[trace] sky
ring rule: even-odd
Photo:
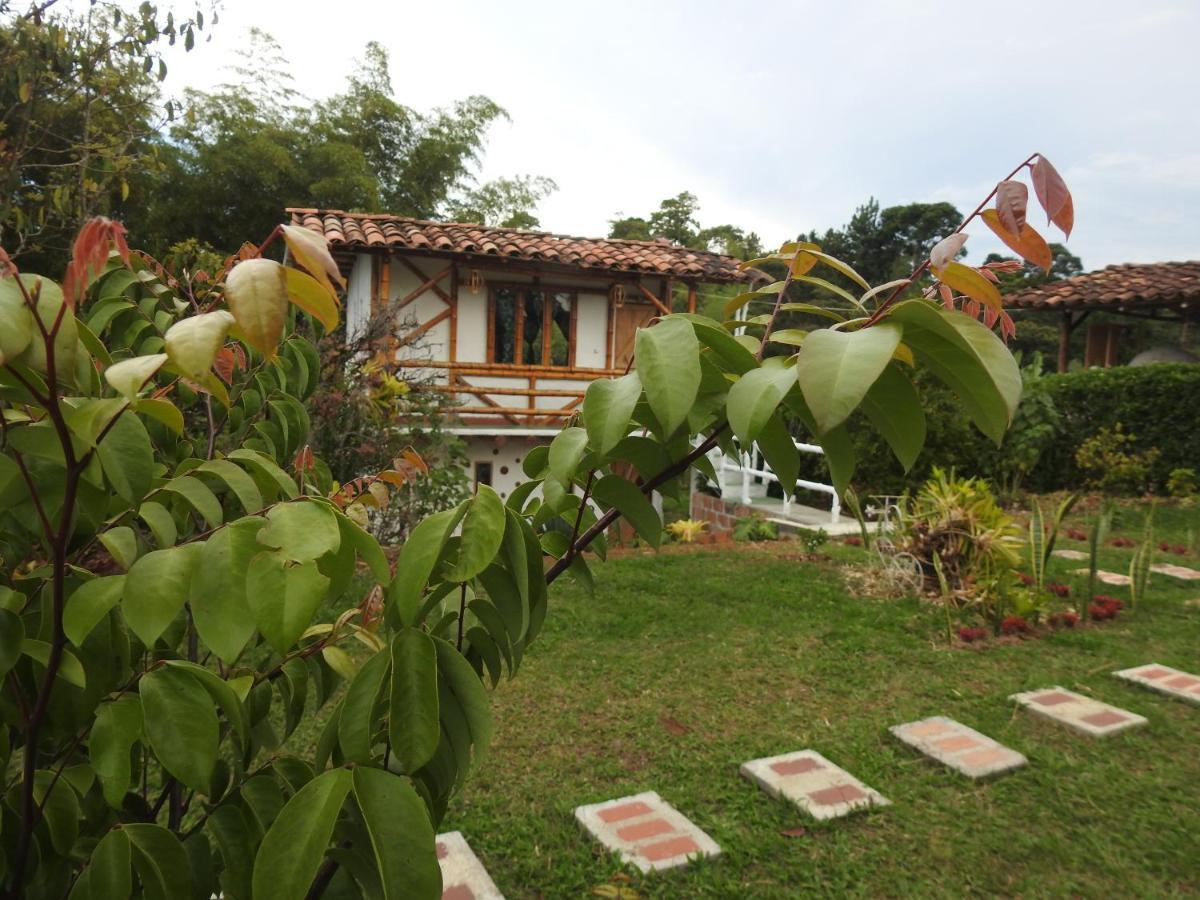
[[[545,230],[588,236],[607,234],[608,221],[619,215],[648,215],[664,199],[687,189],[699,197],[701,224],[735,223],[775,245],[803,231],[841,225],[870,196],[887,205],[945,200],[968,212],[1028,154],[1042,152],[1063,174],[1075,197],[1076,227],[1067,245],[1092,270],[1113,263],[1200,259],[1200,6],[1196,0],[1040,0],[711,2],[665,0],[570,2],[314,2],[309,0],[226,1],[212,41],[170,61],[167,89],[206,88],[227,80],[252,25],[268,31],[281,45],[302,94],[315,99],[339,92],[369,39],[389,49],[396,98],[417,110],[446,105],[471,94],[486,94],[511,116],[491,131],[478,179],[520,174],[549,175],[560,188],[537,209]],[[969,229],[968,263],[1001,247],[982,224]],[[1035,214],[1029,220],[1053,241],[1063,237]]]

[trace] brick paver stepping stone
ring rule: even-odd
[[[1142,716],[1067,690],[1060,686],[1011,695],[1009,698],[1032,712],[1090,736],[1103,737],[1147,724],[1147,720]]]
[[[1144,686],[1161,693],[1200,705],[1200,677],[1169,667],[1154,663],[1118,671],[1112,673],[1117,677],[1130,682]]]
[[[1028,764],[1025,756],[952,719],[940,715],[895,726],[888,729],[901,741],[973,780],[1005,773]]]
[[[890,805],[890,801],[813,750],[804,750],[750,761],[739,766],[741,774],[756,783],[771,795],[787,799],[818,820],[837,818],[866,807]]]
[[[656,792],[652,791],[601,803],[581,806],[575,809],[576,818],[589,834],[610,850],[645,873],[682,866],[697,856],[719,856],[722,850],[707,834],[661,798]]]
[[[1096,576],[1099,581],[1105,584],[1116,586],[1127,586],[1131,584],[1131,578],[1127,575],[1102,570],[1098,570]],[[1075,575],[1088,575],[1089,571],[1086,567],[1074,570]]]
[[[1053,551],[1053,555],[1062,558],[1076,561],[1089,559],[1089,554],[1083,551],[1068,549],[1059,549]]]
[[[442,900],[505,900],[502,895],[460,832],[456,831],[436,836],[436,847],[443,883]]]
[[[1190,568],[1167,563],[1159,563],[1150,566],[1150,570],[1155,573],[1166,575],[1183,580],[1200,580],[1200,571]]]

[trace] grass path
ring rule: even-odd
[[[726,854],[681,871],[625,881],[643,897],[945,896],[1182,896],[1200,893],[1200,710],[1117,681],[1111,670],[1152,661],[1200,672],[1200,609],[1183,604],[1200,591],[1156,574],[1146,608],[1095,628],[973,650],[946,650],[942,612],[913,600],[887,601],[847,596],[837,566],[862,552],[834,546],[832,564],[797,562],[795,545],[626,557],[604,565],[592,599],[569,583],[556,590],[545,630],[515,681],[502,684],[495,696],[497,731],[491,758],[454,803],[442,830],[461,829],[508,898],[581,898],[628,872],[584,837],[572,819],[572,807],[653,788],[712,835]],[[812,746],[892,800],[894,807],[821,825],[760,791],[736,773],[742,760]],[[1029,768],[980,786],[917,756],[886,734],[886,726],[937,713],[949,715],[1028,755]],[[1008,693],[1058,684],[1148,716],[1149,728],[1097,743],[1012,709]],[[1122,572],[1130,553],[1113,550],[1103,563]],[[1055,576],[1078,565],[1055,560]]]

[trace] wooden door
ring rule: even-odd
[[[636,330],[647,325],[657,312],[650,304],[627,301],[614,309],[614,339],[613,368],[623,370],[627,368],[633,356]]]

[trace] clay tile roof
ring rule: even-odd
[[[1010,307],[1044,309],[1072,309],[1126,306],[1147,307],[1173,306],[1187,302],[1200,303],[1200,261],[1144,264],[1125,264],[1113,265],[1097,271],[1042,285],[1005,297],[1005,305]]]
[[[752,280],[757,273],[738,270],[737,258],[684,248],[665,241],[638,241],[577,237],[465,223],[443,223],[396,216],[353,213],[334,210],[288,208],[292,222],[324,235],[335,252],[378,246],[425,251],[433,250],[474,256],[542,260],[569,267],[691,279],[709,282],[736,282]]]

